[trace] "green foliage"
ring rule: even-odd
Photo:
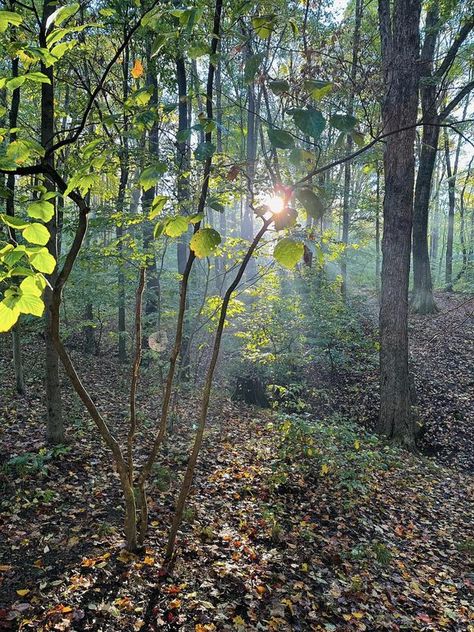
[[[244,81],[246,84],[250,84],[254,82],[256,74],[260,67],[264,59],[264,53],[259,53],[253,55],[249,57],[245,63],[244,70]]]
[[[297,190],[295,194],[296,197],[311,217],[316,220],[320,219],[323,215],[325,210],[324,205],[320,197],[311,189],[307,187],[304,187]]]
[[[217,231],[211,228],[201,228],[192,236],[190,243],[190,247],[198,258],[208,257],[214,254],[218,245],[221,243],[221,236]]]
[[[37,473],[47,473],[48,469],[48,464],[60,457],[69,453],[71,449],[69,446],[62,445],[58,445],[51,448],[42,448],[37,452],[29,452],[10,458],[4,463],[3,468],[5,472],[13,476],[20,476],[33,475]]]
[[[287,149],[294,147],[294,139],[292,135],[284,130],[269,127],[267,131],[270,142],[274,148]]]
[[[288,110],[288,114],[292,115],[295,125],[305,134],[317,140],[321,136],[326,124],[324,117],[320,111],[312,108],[302,109],[292,108]]]
[[[291,238],[285,237],[276,244],[273,254],[276,260],[285,267],[291,269],[302,259],[304,252],[304,245],[300,242],[298,242]]]

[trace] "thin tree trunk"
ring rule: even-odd
[[[344,165],[343,213],[342,232],[342,242],[344,246],[344,252],[341,258],[341,268],[342,284],[341,289],[344,300],[347,298],[347,286],[348,282],[347,273],[347,263],[349,239],[351,192],[351,162],[347,161]],[[353,36],[352,59],[350,77],[351,84],[347,108],[347,114],[352,117],[354,110],[354,103],[360,42],[360,34],[363,6],[362,0],[356,0],[355,5],[355,18]],[[351,154],[353,150],[353,141],[352,136],[348,133],[346,141],[346,149],[347,155]]]
[[[423,79],[420,84],[420,91],[423,122],[422,143],[415,189],[413,224],[413,293],[411,303],[411,309],[415,312],[423,314],[436,312],[437,308],[433,297],[431,271],[428,250],[428,222],[432,177],[435,164],[439,135],[437,104],[437,92],[439,88],[432,79],[434,57],[439,30],[439,12],[438,1],[434,0],[427,13],[425,28],[425,37],[421,54],[421,71]]]
[[[255,88],[253,83],[250,83],[247,88],[247,132],[246,141],[247,145],[246,168],[246,191],[244,212],[242,220],[241,233],[243,239],[252,242],[254,235],[254,211],[253,207],[254,197],[254,187],[256,163],[257,145],[257,116]],[[256,263],[253,259],[249,265],[247,271],[248,277],[252,278],[256,273]],[[249,43],[247,47],[247,59],[252,55],[251,44]]]
[[[447,229],[446,246],[445,269],[445,289],[448,291],[452,291],[452,280],[453,250],[454,228],[455,200],[455,176],[452,169],[449,144],[449,136],[446,130],[445,133],[444,141],[445,149],[445,153],[448,187],[448,216]]]
[[[176,144],[177,148],[177,163],[178,173],[177,194],[180,213],[187,215],[190,211],[189,171],[190,167],[190,146],[188,140],[178,140]],[[178,132],[184,132],[188,126],[188,117],[190,105],[187,90],[186,64],[183,57],[178,57],[176,61],[176,72],[178,88]],[[183,334],[179,361],[180,377],[187,382],[190,378],[189,322],[188,324],[189,300],[187,296],[183,326]],[[186,267],[189,239],[187,231],[179,238],[177,246],[177,255],[178,271],[182,276]]]
[[[47,409],[47,416],[46,437],[49,443],[56,444],[63,443],[65,439],[62,411],[61,391],[59,377],[59,357],[51,335],[51,315],[52,291],[46,286],[44,298],[46,308],[45,325],[45,386]],[[54,130],[54,83],[53,66],[47,67],[42,63],[41,72],[47,76],[50,83],[41,83],[41,144],[46,150],[53,144]],[[55,212],[53,217],[46,225],[48,229],[50,236],[47,246],[49,253],[58,261],[58,210],[56,201],[53,199],[49,201],[54,204]],[[49,17],[56,9],[56,4],[44,0],[42,20],[40,34],[40,46],[46,48],[46,23]],[[54,169],[54,154],[50,153],[43,161],[50,167]],[[45,184],[47,190],[54,191],[55,187],[52,181],[47,178]],[[49,282],[54,285],[58,269],[48,278]]]
[[[376,171],[376,206],[375,229],[375,284],[377,296],[381,295],[380,294],[380,225],[380,170],[379,163],[377,160]]]
[[[124,114],[124,133],[120,150],[120,174],[119,187],[117,201],[118,223],[116,227],[116,233],[118,258],[118,274],[117,278],[118,284],[118,358],[120,362],[125,362],[127,358],[126,345],[126,302],[125,279],[125,262],[123,257],[124,249],[123,245],[124,229],[124,220],[123,216],[126,190],[129,176],[128,115]],[[122,63],[123,81],[123,98],[125,102],[127,98],[129,90],[128,83],[129,61],[129,47],[127,46],[124,52],[124,58]]]
[[[394,0],[392,12],[389,0],[379,0],[379,16],[385,91],[382,109],[382,117],[384,133],[404,129],[387,137],[384,154],[385,195],[384,200],[383,252],[380,321],[380,409],[377,431],[411,449],[415,442],[411,405],[408,360],[408,293],[413,206],[415,125],[417,116],[419,73],[418,67],[419,47],[419,23],[421,7],[421,0]]]
[[[263,225],[253,240],[241,264],[234,280],[225,293],[220,311],[209,368],[206,375],[199,417],[199,422],[192,451],[187,466],[176,505],[175,513],[169,535],[164,559],[171,565],[174,552],[176,539],[179,527],[182,521],[186,502],[191,487],[198,458],[202,445],[208,410],[214,373],[217,362],[228,306],[233,293],[239,284],[257,245],[270,224],[271,220],[269,219],[264,221]]]
[[[144,248],[149,259],[146,276],[145,309],[145,332],[147,332],[151,326],[151,321],[153,321],[153,331],[159,324],[160,294],[160,281],[158,276],[154,243],[153,228],[150,221],[144,222],[143,234]],[[150,54],[150,47],[148,47],[147,85],[153,86],[153,92],[150,101],[150,108],[158,107],[158,83],[155,63]],[[152,160],[158,159],[159,153],[159,124],[156,120],[149,132],[148,141],[148,152]],[[143,192],[141,199],[143,212],[146,217],[149,214],[156,191],[156,187],[152,187]]]

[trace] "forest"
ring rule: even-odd
[[[100,0],[0,0],[0,631],[277,631],[318,632],[437,631],[474,632],[474,6],[472,0]]]

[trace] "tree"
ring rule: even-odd
[[[384,222],[382,248],[383,255],[380,318],[380,407],[377,431],[410,448],[414,448],[414,426],[411,410],[408,359],[408,292],[413,204],[413,190],[415,170],[414,149],[418,101],[419,73],[419,24],[421,5],[420,0],[395,0],[392,10],[389,0],[379,0],[379,23],[385,91],[382,109],[383,132],[391,134],[385,140],[384,163],[385,191],[383,211]]]
[[[64,428],[62,416],[62,406],[59,376],[59,357],[52,336],[51,319],[52,291],[48,285],[45,291],[46,316],[45,321],[45,346],[46,350],[45,363],[46,396],[47,410],[47,420],[46,435],[49,442],[53,444],[63,443],[65,438]],[[41,62],[41,72],[47,77],[48,81],[41,84],[41,144],[46,152],[44,163],[48,169],[54,169],[55,165],[54,154],[51,150],[54,140],[55,111],[54,98],[54,80],[53,67]],[[58,214],[59,208],[54,196],[55,190],[54,182],[46,178],[45,186],[48,193],[52,193],[51,203],[54,207],[54,212],[50,220],[45,224],[49,234],[49,239],[47,244],[48,252],[55,261],[58,259],[59,221]],[[47,48],[47,36],[54,23],[50,19],[56,8],[55,4],[44,0],[39,39],[40,47]],[[49,277],[50,284],[54,285],[55,281],[54,271]]]
[[[428,220],[432,180],[438,146],[440,126],[473,88],[474,82],[470,81],[449,98],[441,110],[439,105],[445,94],[450,70],[459,52],[460,47],[468,37],[474,26],[474,17],[471,13],[457,34],[439,66],[435,70],[434,63],[442,23],[440,19],[439,2],[435,0],[428,9],[425,24],[425,35],[421,55],[421,74],[420,91],[423,127],[421,150],[415,188],[413,228],[413,292],[411,307],[416,313],[431,313],[437,310],[433,295],[428,243]]]

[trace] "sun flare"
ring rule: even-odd
[[[268,197],[265,202],[269,209],[273,213],[279,213],[284,210],[285,204],[283,198],[277,195],[273,195]]]

